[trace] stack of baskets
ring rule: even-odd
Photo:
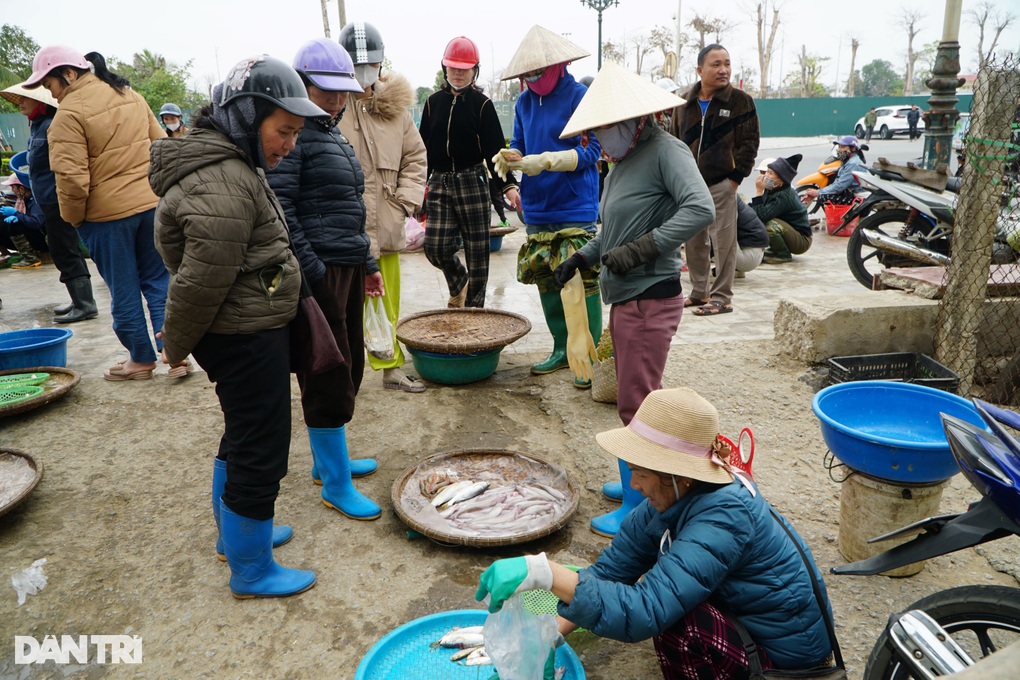
[[[603,331],[596,350],[596,361],[593,368],[594,372],[591,393],[593,401],[603,403],[617,403],[617,379],[613,343],[607,326]]]

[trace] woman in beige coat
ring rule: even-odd
[[[25,88],[45,87],[61,103],[48,130],[50,167],[54,173],[61,217],[77,229],[112,296],[113,330],[130,357],[106,370],[104,378],[111,381],[143,380],[152,379],[161,340],[155,337],[155,351],[143,308],[143,296],[153,332],[162,329],[169,276],[154,245],[153,216],[158,200],[148,183],[150,141],[166,136],[143,98],[129,87],[128,80],[108,70],[103,56],[95,52],[83,56],[67,46],[47,46],[34,57],[32,76],[24,83]],[[183,358],[170,375],[181,377],[187,374],[188,365]]]
[[[426,148],[407,108],[413,103],[413,92],[407,80],[398,74],[380,74],[384,46],[378,30],[370,24],[358,22],[346,24],[338,40],[354,60],[356,77],[364,90],[364,94],[355,94],[356,101],[349,105],[338,126],[354,148],[365,175],[366,230],[371,240],[371,251],[382,274],[386,293],[381,300],[391,324],[395,329],[399,317],[400,303],[400,271],[399,254],[405,247],[405,222],[408,217],[419,210],[423,201],[426,178]],[[384,388],[415,392],[424,392],[425,386],[413,376],[406,375],[401,368],[406,360],[393,332],[394,357],[388,361],[369,355],[369,362],[374,371],[383,370]]]

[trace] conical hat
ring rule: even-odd
[[[562,36],[535,24],[527,33],[505,70],[502,80],[508,80],[529,72],[557,64],[574,61],[591,55],[589,53]]]
[[[685,100],[613,62],[605,62],[560,135],[561,139],[575,136],[584,131],[683,105]]]
[[[58,109],[58,102],[46,88],[40,86],[32,89],[25,88],[22,84],[17,84],[0,91],[0,96],[13,104],[18,105],[22,98],[28,98],[45,104]]]

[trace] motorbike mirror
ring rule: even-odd
[[[979,413],[984,421],[992,431],[1008,448],[1015,455],[1020,456],[1020,441],[1005,429],[1004,425],[1020,430],[1020,415],[997,407],[975,398],[973,401]]]
[[[865,144],[861,144],[859,148],[864,151],[869,151],[870,149],[869,145]]]

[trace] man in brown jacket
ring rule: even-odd
[[[701,232],[686,243],[686,256],[692,288],[684,307],[696,307],[694,315],[707,316],[731,312],[732,289],[736,260],[736,191],[741,181],[752,172],[759,145],[759,124],[753,98],[730,84],[731,69],[728,51],[720,44],[711,44],[699,51],[697,72],[701,79],[684,96],[687,103],[673,110],[670,132],[689,145],[715,202],[716,218],[706,231]],[[711,257],[713,249],[716,266],[716,280],[711,281]]]

